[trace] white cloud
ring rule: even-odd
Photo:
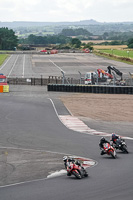
[[[58,5],[60,8],[70,12],[81,12],[85,9],[89,7],[93,4],[93,0],[81,0],[83,1],[77,0],[57,0]]]
[[[98,21],[133,21],[132,9],[133,7],[133,0],[78,0],[0,0],[0,20],[3,21],[71,21],[87,19],[94,19]]]

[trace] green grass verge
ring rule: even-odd
[[[112,54],[113,55],[125,57],[129,58],[133,58],[133,51],[131,50],[123,50],[111,49],[113,50],[109,49],[111,50],[107,49],[105,50],[99,50],[100,52],[105,53]]]
[[[122,60],[123,56],[122,58],[116,58],[112,56],[111,58],[106,52],[106,56],[105,54],[100,54],[99,52],[95,51],[93,53],[99,56],[107,58],[111,60],[113,60],[125,63],[132,65],[133,65],[133,62]]]
[[[1,66],[8,56],[7,54],[0,54],[0,66]]]

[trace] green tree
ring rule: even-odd
[[[63,29],[61,33],[62,35],[67,36],[82,36],[80,35],[85,36],[90,36],[93,34],[91,33],[85,29],[81,28],[73,29],[67,28],[69,29]]]
[[[81,45],[81,41],[77,38],[73,38],[71,41],[71,45],[76,48],[80,48]]]
[[[128,43],[128,48],[133,48],[133,38],[129,40]]]
[[[3,50],[13,50],[15,46],[16,47],[18,43],[18,41],[17,36],[16,36],[14,31],[11,29],[10,30],[7,28],[0,28],[0,49]]]

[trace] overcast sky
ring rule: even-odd
[[[9,21],[27,21],[50,22],[74,21],[86,20],[93,19],[100,22],[116,22],[129,21],[133,21],[133,0],[0,0],[0,21],[4,22]]]

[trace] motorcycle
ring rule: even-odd
[[[69,176],[73,175],[78,179],[80,179],[84,177],[88,177],[88,173],[86,171],[82,166],[72,162],[68,162],[67,165],[67,176]]]
[[[116,152],[114,148],[113,149],[113,145],[112,147],[109,143],[106,143],[103,145],[104,149],[104,150],[107,155],[111,155],[115,160],[116,157]]]
[[[128,150],[127,146],[124,139],[120,138],[116,140],[116,144],[113,143],[113,145],[115,148],[120,150],[125,153],[129,153]]]

